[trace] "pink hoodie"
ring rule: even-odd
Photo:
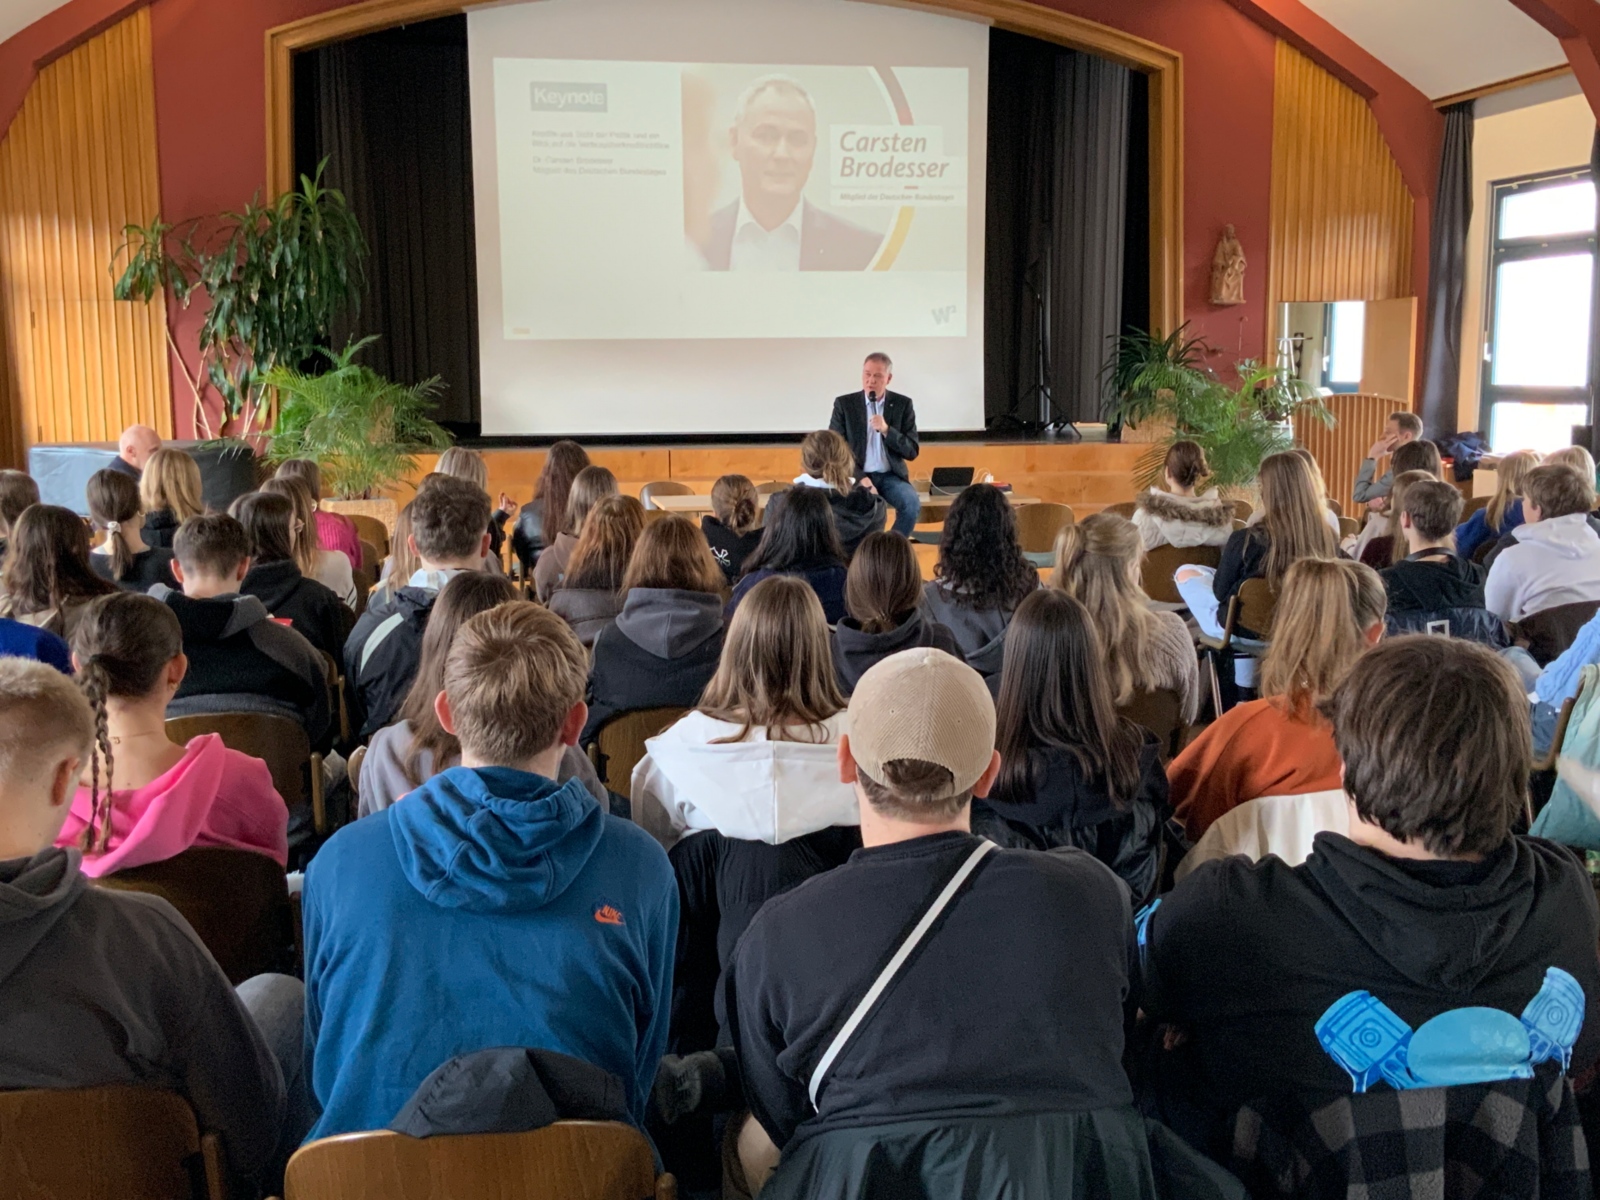
[[[362,556],[359,537],[354,522],[342,514],[327,512],[319,509],[315,514],[317,531],[320,547],[325,550],[343,552],[349,560],[353,570],[360,570]]]
[[[83,873],[93,878],[172,857],[192,847],[234,848],[264,853],[283,866],[287,860],[287,810],[263,761],[226,748],[214,732],[191,739],[184,756],[172,769],[140,789],[116,792],[107,852],[83,858]],[[56,845],[67,848],[78,848],[91,813],[90,789],[79,787]]]

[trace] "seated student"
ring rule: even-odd
[[[761,514],[757,491],[753,483],[743,475],[729,474],[718,478],[711,491],[712,514],[701,518],[701,528],[730,587],[738,581],[745,559],[755,550],[761,539]]]
[[[361,568],[362,562],[359,533],[354,521],[349,517],[339,513],[324,511],[320,506],[323,495],[321,471],[317,463],[308,459],[289,459],[279,463],[274,478],[297,478],[305,484],[314,506],[314,521],[317,543],[323,549],[345,555],[353,571]]]
[[[570,490],[576,475],[591,464],[588,454],[575,442],[563,438],[550,446],[531,502],[522,507],[512,534],[513,550],[523,567],[523,578],[530,578],[538,558],[565,526]]]
[[[98,597],[120,589],[102,578],[91,568],[88,531],[81,518],[65,508],[36,504],[23,512],[14,528],[0,580],[0,615],[46,630],[69,641],[88,603]]]
[[[1089,854],[993,849],[969,832],[970,800],[987,795],[1002,765],[995,747],[995,716],[988,689],[978,672],[936,649],[918,648],[889,657],[865,673],[849,703],[849,732],[839,745],[840,778],[856,787],[864,846],[847,863],[767,902],[734,950],[723,998],[752,1119],[741,1138],[748,1147],[767,1140],[765,1161],[821,1132],[857,1127],[870,1142],[873,1127],[915,1118],[968,1120],[975,1114],[1078,1114],[1130,1104],[1131,1092],[1121,1061],[1131,922],[1127,890]],[[911,931],[960,869],[971,872],[868,1016],[840,1046],[835,1038]]]
[[[1298,456],[1305,462],[1311,477],[1313,493],[1317,499],[1319,510],[1337,540],[1342,536],[1339,515],[1334,512],[1320,467],[1314,455],[1306,447],[1296,446],[1289,452]],[[1247,525],[1255,525],[1261,522],[1265,511],[1257,506],[1245,520]]]
[[[1002,665],[1005,631],[1015,607],[1039,585],[1039,574],[1023,553],[1017,534],[1015,513],[1005,495],[989,484],[974,484],[963,490],[953,502],[946,519],[933,580],[924,585],[923,598],[927,614],[952,630],[965,661],[987,678],[997,677]]]
[[[1323,793],[1339,787],[1340,764],[1329,727],[1315,708],[1329,694],[1360,656],[1382,636],[1386,604],[1383,583],[1372,569],[1346,560],[1306,559],[1290,567],[1278,602],[1271,641],[1260,672],[1261,699],[1237,705],[1208,727],[1173,760],[1167,770],[1172,806],[1190,841],[1198,841],[1214,821],[1233,808],[1260,797]]]
[[[3,565],[12,531],[22,512],[30,506],[40,503],[40,493],[36,482],[24,472],[11,469],[0,470],[0,565]]]
[[[1494,542],[1523,523],[1522,492],[1528,472],[1540,464],[1540,456],[1532,451],[1517,451],[1503,457],[1498,464],[1496,489],[1488,505],[1475,512],[1455,530],[1455,550],[1463,558],[1472,559],[1481,547]]]
[[[847,573],[845,600],[847,614],[832,630],[832,655],[840,689],[847,696],[868,668],[888,656],[908,648],[932,646],[965,661],[953,631],[922,613],[923,580],[911,543],[902,534],[881,531],[867,535],[858,547]]]
[[[1506,622],[1514,622],[1550,607],[1600,599],[1600,538],[1587,521],[1594,497],[1593,485],[1569,467],[1545,464],[1529,472],[1525,486],[1525,523],[1510,534],[1516,542],[1492,559],[1485,586],[1485,606]]]
[[[178,618],[188,667],[167,710],[167,716],[234,711],[281,713],[300,721],[315,748],[323,746],[332,726],[325,662],[308,640],[293,630],[272,621],[260,599],[238,592],[250,566],[248,539],[242,526],[233,517],[217,514],[190,518],[175,537],[174,573],[183,589],[180,593],[157,584],[149,593],[167,605]]]
[[[1175,613],[1154,611],[1142,588],[1143,546],[1136,526],[1116,513],[1100,512],[1065,527],[1057,537],[1052,584],[1085,605],[1098,632],[1115,705],[1128,705],[1139,692],[1170,691],[1178,696],[1184,722],[1194,721],[1199,705],[1198,664],[1194,644],[1185,622]]]
[[[1532,705],[1530,717],[1535,755],[1542,756],[1549,750],[1562,707],[1567,700],[1576,698],[1580,687],[1582,671],[1585,666],[1600,663],[1600,612],[1578,630],[1571,646],[1547,665],[1539,675],[1529,694]]]
[[[885,501],[871,489],[870,479],[857,485],[854,456],[846,439],[832,430],[818,430],[807,435],[801,445],[802,474],[793,480],[795,486],[821,489],[828,498],[846,562],[850,560],[862,539],[871,533],[883,531],[886,509]]]
[[[1458,488],[1438,480],[1408,483],[1401,476],[1393,492],[1394,507],[1409,553],[1399,561],[1381,572],[1388,599],[1387,631],[1391,634],[1406,632],[1425,633],[1433,622],[1446,621],[1448,634],[1498,647],[1510,644],[1500,620],[1484,608],[1484,569],[1454,552],[1451,541],[1464,502]]]
[[[1137,496],[1132,520],[1146,550],[1163,546],[1186,547],[1224,545],[1232,532],[1233,509],[1230,503],[1219,498],[1215,487],[1201,493],[1197,490],[1210,473],[1203,448],[1190,440],[1178,440],[1169,448],[1163,467],[1164,490],[1153,486]]]
[[[1311,472],[1304,458],[1290,451],[1268,456],[1261,464],[1259,479],[1261,493],[1260,522],[1232,533],[1222,552],[1221,561],[1215,571],[1201,565],[1185,565],[1175,574],[1175,583],[1201,630],[1212,637],[1221,637],[1228,604],[1245,581],[1262,577],[1275,593],[1282,590],[1285,573],[1293,563],[1306,558],[1332,559],[1338,554],[1337,540],[1324,519],[1326,508],[1316,494]],[[1390,480],[1385,476],[1385,495]]]
[[[457,573],[482,570],[488,547],[489,498],[484,491],[464,481],[441,475],[420,489],[408,505],[412,529],[406,540],[407,550],[417,556],[418,567],[410,576],[392,578],[390,587],[377,592],[357,622],[344,647],[345,674],[351,694],[353,722],[362,738],[393,722],[415,676],[427,619],[440,587]]]
[[[1407,470],[1394,475],[1389,496],[1384,500],[1385,510],[1381,517],[1383,527],[1387,532],[1368,538],[1353,557],[1374,569],[1381,571],[1403,559],[1407,553],[1405,536],[1399,529],[1400,515],[1406,491],[1410,485],[1430,481],[1439,482],[1438,477],[1422,470]],[[1407,448],[1421,443],[1407,443]]]
[[[280,493],[263,491],[245,494],[234,501],[229,512],[244,527],[251,551],[251,565],[239,587],[240,594],[259,598],[272,617],[288,622],[315,647],[339,661],[353,619],[337,594],[323,584],[303,574],[294,556],[299,517],[290,498]]]
[[[606,812],[577,780],[555,783],[558,764],[584,724],[585,653],[566,624],[537,604],[516,601],[476,615],[456,633],[435,705],[440,725],[460,740],[461,764],[434,776],[399,803],[337,831],[307,867],[304,897],[307,1071],[321,1115],[311,1137],[387,1127],[426,1076],[455,1055],[494,1046],[542,1048],[581,1058],[619,1077],[634,1121],[642,1125],[667,1036],[678,901],[671,868],[661,848],[639,828]],[[471,528],[486,541],[487,507]]]
[[[635,547],[623,579],[624,606],[614,622],[599,633],[594,644],[588,684],[589,713],[582,740],[589,744],[609,718],[636,709],[694,706],[718,667],[723,643],[722,576],[703,536],[688,519],[673,513],[645,527]]]
[[[1001,757],[1001,772],[987,799],[973,800],[972,831],[1001,845],[1042,850],[1072,845],[1097,857],[1127,884],[1136,905],[1152,896],[1158,882],[1163,825],[1169,815],[1168,785],[1156,736],[1117,714],[1102,642],[1087,607],[1059,588],[1037,590],[1017,607],[1008,635],[997,706],[996,747]]]
[[[184,521],[203,514],[202,482],[198,465],[190,455],[177,449],[161,448],[150,454],[139,480],[140,506],[144,516],[140,537],[149,546],[171,549],[176,532]]]
[[[1367,504],[1387,497],[1392,486],[1394,472],[1392,468],[1374,482],[1377,460],[1390,455],[1400,446],[1423,437],[1423,423],[1416,414],[1408,411],[1393,412],[1388,418],[1383,436],[1374,444],[1360,466],[1357,479],[1353,487],[1353,499],[1358,504]]]
[[[188,925],[165,901],[150,895],[89,886],[77,852],[54,846],[94,739],[94,718],[79,688],[53,668],[19,659],[0,659],[0,911],[0,1065],[0,1089],[70,1089],[114,1085],[140,1086],[176,1092],[192,1104],[200,1130],[220,1135],[230,1171],[249,1183],[266,1183],[286,1117],[285,1080],[241,995],[254,993],[254,979],[237,994]]]
[[[483,455],[477,451],[461,446],[452,446],[441,455],[434,469],[436,473],[465,480],[488,492],[488,467]],[[519,506],[507,493],[501,492],[496,506],[491,513],[488,531],[491,540],[489,557],[493,563],[499,564],[505,537],[504,524],[517,513]]]
[[[719,665],[694,710],[646,743],[647,753],[634,768],[631,790],[635,821],[669,848],[688,831],[717,829],[729,836],[778,843],[798,834],[838,824],[853,824],[853,794],[834,779],[832,748],[844,730],[844,701],[835,681],[825,623],[802,581],[781,575],[752,589],[752,612],[741,606],[729,625]]]
[[[1553,451],[1543,460],[1545,464],[1566,466],[1578,472],[1594,488],[1596,481],[1596,469],[1594,457],[1584,446],[1570,445]]]
[[[341,552],[322,548],[319,543],[315,518],[318,507],[303,479],[290,476],[271,479],[261,485],[261,492],[286,498],[292,505],[294,518],[291,530],[292,559],[304,577],[322,584],[353,611],[356,605],[356,590],[350,560]]]
[[[573,480],[568,499],[566,524],[540,556],[532,574],[538,598],[544,604],[562,580],[587,516],[601,498],[618,494],[617,482],[613,473],[605,467],[589,466],[582,469]]]
[[[145,546],[137,521],[140,515],[138,484],[132,476],[105,468],[91,476],[86,488],[87,505],[93,526],[105,534],[104,543],[90,553],[90,564],[98,575],[126,590],[144,593],[153,584],[175,585],[169,566],[173,556],[171,550]]]
[[[592,646],[600,631],[613,622],[624,606],[623,582],[630,559],[644,527],[645,517],[641,502],[630,496],[603,496],[589,512],[560,585],[551,594],[546,605],[570,624],[586,649]]]
[[[792,574],[803,578],[817,594],[830,626],[844,616],[844,591],[847,569],[831,506],[822,490],[800,487],[770,497],[766,509],[763,533],[756,550],[744,561],[743,572],[726,605],[725,616],[730,619],[744,596],[762,580],[777,574]]]
[[[166,711],[187,671],[179,622],[171,610],[154,597],[124,593],[104,597],[90,605],[73,638],[77,678],[94,712],[97,737],[56,845],[83,850],[82,872],[93,878],[173,857],[194,846],[252,850],[287,865],[287,809],[264,762],[224,746],[219,734],[203,734],[184,745],[171,741],[165,731]]]
[[[1188,1042],[1162,1065],[1160,1095],[1192,1105],[1215,1121],[1215,1133],[1231,1142],[1234,1112],[1244,1103],[1269,1111],[1280,1098],[1309,1111],[1356,1091],[1525,1078],[1538,1061],[1553,1059],[1574,1078],[1590,1073],[1600,1057],[1600,966],[1595,894],[1582,865],[1557,846],[1510,832],[1527,801],[1530,758],[1525,701],[1516,674],[1492,651],[1460,639],[1410,636],[1386,642],[1358,661],[1326,703],[1344,773],[1349,834],[1319,833],[1304,864],[1230,857],[1201,865],[1150,911],[1140,933],[1141,1005],[1151,1018],[1185,1032]],[[1551,998],[1570,1026],[1528,1041],[1529,1010],[1539,997]],[[1384,1045],[1369,1056],[1361,1032],[1381,1031]],[[1371,1067],[1394,1046],[1380,1078]]]
[[[1395,558],[1395,537],[1393,493],[1395,484],[1402,474],[1419,473],[1431,479],[1442,479],[1442,460],[1436,445],[1431,441],[1420,439],[1403,444],[1391,455],[1390,487],[1388,495],[1372,503],[1380,506],[1374,509],[1351,551],[1351,556],[1379,570]]]
[[[358,815],[363,817],[382,810],[460,760],[460,742],[440,724],[433,702],[443,688],[445,663],[458,630],[469,618],[519,598],[515,585],[503,575],[487,572],[468,572],[453,577],[440,591],[425,631],[417,674],[395,723],[376,732],[369,743],[359,781]],[[599,802],[608,799],[587,756],[575,747],[566,747],[557,777],[558,784],[578,776]]]

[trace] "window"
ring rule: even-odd
[[[1329,331],[1326,379],[1329,387],[1336,392],[1353,392],[1358,390],[1363,371],[1365,319],[1365,303],[1360,301],[1334,302],[1329,305]]]
[[[1483,348],[1483,406],[1493,451],[1501,453],[1523,448],[1546,451],[1570,444],[1570,425],[1588,423],[1590,410],[1590,327],[1596,251],[1596,192],[1587,169],[1495,183],[1491,197],[1491,255]]]

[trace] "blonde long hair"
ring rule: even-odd
[[[1291,451],[1270,455],[1262,463],[1259,476],[1263,511],[1262,524],[1270,540],[1264,569],[1266,581],[1273,591],[1281,592],[1287,572],[1296,561],[1308,558],[1334,559],[1337,554],[1337,540],[1324,515],[1324,502],[1317,494],[1311,470],[1304,457]]]
[[[1297,720],[1310,721],[1316,704],[1330,695],[1368,646],[1366,631],[1386,617],[1387,595],[1379,574],[1363,564],[1347,560],[1307,558],[1293,564],[1286,573],[1276,608],[1270,645],[1260,670],[1260,692]]]
[[[714,719],[742,725],[738,733],[717,742],[741,742],[758,726],[765,727],[768,740],[827,742],[824,724],[847,706],[837,682],[826,619],[816,593],[802,577],[779,575],[761,581],[742,599],[728,628],[717,670],[701,696],[698,710]],[[794,736],[802,726],[809,736]]]
[[[479,452],[465,447],[452,446],[443,453],[436,464],[434,473],[462,479],[488,492],[488,471],[486,461]]]
[[[1144,552],[1139,529],[1130,521],[1112,512],[1099,512],[1062,529],[1055,544],[1055,569],[1051,583],[1084,605],[1099,636],[1105,658],[1106,672],[1116,704],[1125,704],[1153,679],[1149,659],[1156,618],[1139,581]]]
[[[805,472],[823,480],[841,493],[850,491],[854,482],[854,456],[844,438],[832,430],[819,430],[808,434],[802,442],[801,451],[802,468]]]
[[[180,523],[204,512],[201,477],[198,465],[192,457],[180,450],[163,448],[152,453],[143,470],[139,484],[141,507],[143,512],[169,511],[176,522]]]
[[[1497,488],[1485,510],[1485,520],[1491,530],[1500,532],[1511,503],[1522,496],[1522,490],[1528,473],[1542,462],[1538,452],[1523,449],[1507,455],[1499,463]]]

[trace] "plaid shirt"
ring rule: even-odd
[[[1343,1097],[1312,1112],[1279,1107],[1266,1114],[1245,1106],[1235,1122],[1232,1168],[1254,1197],[1295,1197],[1299,1200],[1409,1200],[1448,1197],[1452,1200],[1498,1200],[1502,1197],[1538,1197],[1542,1200],[1589,1200],[1592,1194],[1587,1146],[1570,1080],[1548,1063],[1530,1079],[1426,1089],[1380,1090]]]

